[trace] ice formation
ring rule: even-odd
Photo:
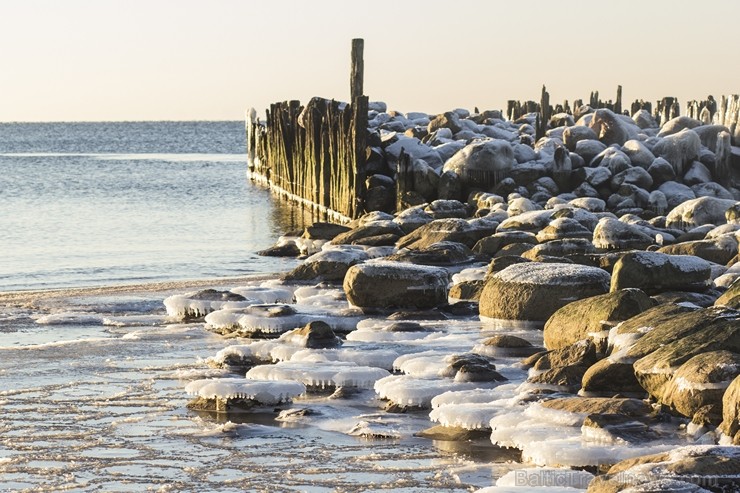
[[[453,390],[470,390],[480,388],[491,388],[495,383],[489,384],[477,382],[469,383],[456,382],[450,379],[423,379],[405,375],[390,375],[375,382],[374,389],[381,399],[386,399],[395,404],[406,406],[418,407],[427,409],[431,407],[431,402],[434,397],[445,392]]]
[[[361,366],[348,362],[296,362],[288,361],[278,363],[274,365],[265,365],[257,366],[249,370],[246,375],[248,379],[276,381],[294,380],[300,382],[309,387],[321,388],[342,387],[372,388],[376,381],[389,375],[388,371],[380,368]]]
[[[249,399],[265,405],[272,405],[288,401],[304,393],[306,389],[305,385],[299,382],[285,380],[281,381],[238,378],[218,378],[216,379],[205,379],[192,381],[185,387],[186,393],[208,399],[218,398],[223,399]]]

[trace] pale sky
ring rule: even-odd
[[[653,101],[670,94],[681,101],[740,92],[740,0],[573,0],[475,0],[471,1],[335,0],[290,1],[286,0],[0,0],[0,121],[151,120],[242,120],[245,109],[253,105],[261,116],[271,102],[320,96],[342,100],[349,98],[349,66],[351,38],[365,38],[365,93],[373,100],[387,101],[390,109],[436,113],[455,108],[503,109],[507,99],[538,99],[542,83],[547,86],[553,103],[580,98],[587,100],[591,90],[599,90],[603,99],[612,99],[621,83],[625,104],[637,98]]]

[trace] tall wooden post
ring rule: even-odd
[[[614,113],[621,114],[622,112],[622,86],[618,85],[617,89],[617,93],[616,100],[614,108]]]
[[[363,95],[364,62],[363,60],[364,40],[362,39],[352,39],[351,62],[351,72],[350,76],[351,92],[351,97],[350,101],[354,102],[356,98]]]

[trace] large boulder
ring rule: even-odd
[[[645,392],[640,385],[635,376],[633,365],[628,363],[615,362],[608,358],[606,358],[597,362],[588,368],[583,377],[581,387],[581,391],[584,395],[591,396],[598,395],[611,396],[616,394],[640,396],[644,396]]]
[[[611,279],[611,291],[616,291],[627,288],[639,288],[649,294],[653,294],[671,290],[701,291],[705,290],[710,282],[711,270],[711,264],[707,261],[698,257],[683,255],[670,255],[658,252],[630,252],[621,257],[614,267]]]
[[[424,248],[441,241],[448,241],[461,243],[471,248],[482,238],[494,234],[496,226],[491,225],[487,227],[484,223],[477,223],[473,225],[461,218],[448,218],[435,220],[419,227],[410,233],[400,238],[396,245],[399,249],[403,248],[416,249]]]
[[[621,146],[627,141],[636,137],[639,129],[630,119],[624,119],[610,110],[602,108],[595,111],[591,120],[589,127],[597,134],[599,141],[607,145],[617,144]]]
[[[725,350],[735,353],[740,353],[740,312],[718,308],[710,308],[695,311],[676,316],[653,328],[636,342],[627,352],[627,357],[644,355],[634,362],[635,374],[642,387],[661,403],[663,400],[667,385],[678,368],[694,356],[711,351]]]
[[[662,396],[661,403],[687,417],[692,417],[705,406],[710,407],[701,411],[708,424],[717,425],[722,421],[722,400],[725,390],[740,373],[740,354],[724,350],[716,350],[698,354],[688,360],[680,366],[665,387]]]
[[[696,133],[689,129],[684,129],[679,132],[666,136],[658,141],[653,147],[652,151],[656,157],[662,157],[672,165],[676,173],[676,175],[682,177],[687,170],[690,164],[698,157],[701,146],[701,142],[699,137]]]
[[[664,253],[674,255],[690,255],[702,258],[714,263],[724,265],[729,263],[738,253],[738,242],[734,235],[730,234],[711,239],[690,241],[664,246],[657,251]]]
[[[606,293],[610,282],[610,275],[602,269],[574,264],[530,262],[512,265],[488,278],[482,293],[479,308],[481,315],[485,317],[515,320],[526,320],[544,322],[557,310],[572,301]]]
[[[334,248],[321,251],[309,257],[300,265],[290,272],[284,275],[283,279],[287,281],[342,281],[348,269],[354,265],[369,259],[369,255],[363,250],[357,248],[335,247]]]
[[[643,249],[655,243],[655,238],[649,235],[642,229],[634,225],[609,217],[603,217],[596,226],[593,233],[593,243],[596,248],[607,250]]]
[[[735,445],[740,445],[740,376],[737,376],[724,392],[722,403],[723,420],[719,427],[723,434]]]
[[[619,322],[626,320],[653,306],[649,297],[642,291],[638,289],[625,289],[618,291],[583,299],[570,303],[557,310],[547,321],[544,328],[544,339],[545,347],[549,349],[556,349],[564,347],[584,339],[589,339]],[[603,352],[605,348],[597,346]]]
[[[725,306],[736,309],[740,309],[740,277],[733,282],[730,286],[715,302],[715,306]]]
[[[497,183],[503,179],[508,171],[517,163],[511,145],[508,141],[499,139],[482,141],[475,141],[469,144],[450,158],[443,166],[443,172],[452,171],[461,177],[462,182],[465,186],[474,185],[476,181],[481,182],[486,179],[489,184]]]
[[[380,261],[355,265],[348,270],[344,279],[343,288],[350,303],[362,309],[378,309],[401,308],[429,309],[443,304],[447,301],[448,291],[449,275],[447,271],[441,268],[403,264],[395,262]]]
[[[738,203],[734,200],[722,199],[711,197],[701,197],[691,200],[687,200],[676,207],[667,215],[666,222],[666,226],[670,228],[677,228],[687,230],[708,224],[720,225],[726,223],[726,211]]]

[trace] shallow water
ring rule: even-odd
[[[205,331],[202,324],[166,324],[161,301],[166,292],[134,292],[117,296],[49,297],[29,301],[26,306],[4,307],[0,321],[0,491],[32,489],[90,491],[375,491],[468,491],[472,485],[488,485],[507,457],[492,458],[490,442],[451,450],[412,436],[412,432],[429,426],[427,414],[404,415],[398,426],[403,430],[402,439],[368,440],[337,431],[377,412],[379,405],[372,390],[340,402],[320,395],[301,398],[293,404],[321,410],[330,425],[276,422],[274,409],[266,409],[262,415],[212,415],[188,411],[182,371],[208,369],[202,361],[233,342]],[[36,323],[42,314],[56,314],[68,323],[53,325]],[[97,317],[112,319],[119,325],[105,325],[93,321]]]

